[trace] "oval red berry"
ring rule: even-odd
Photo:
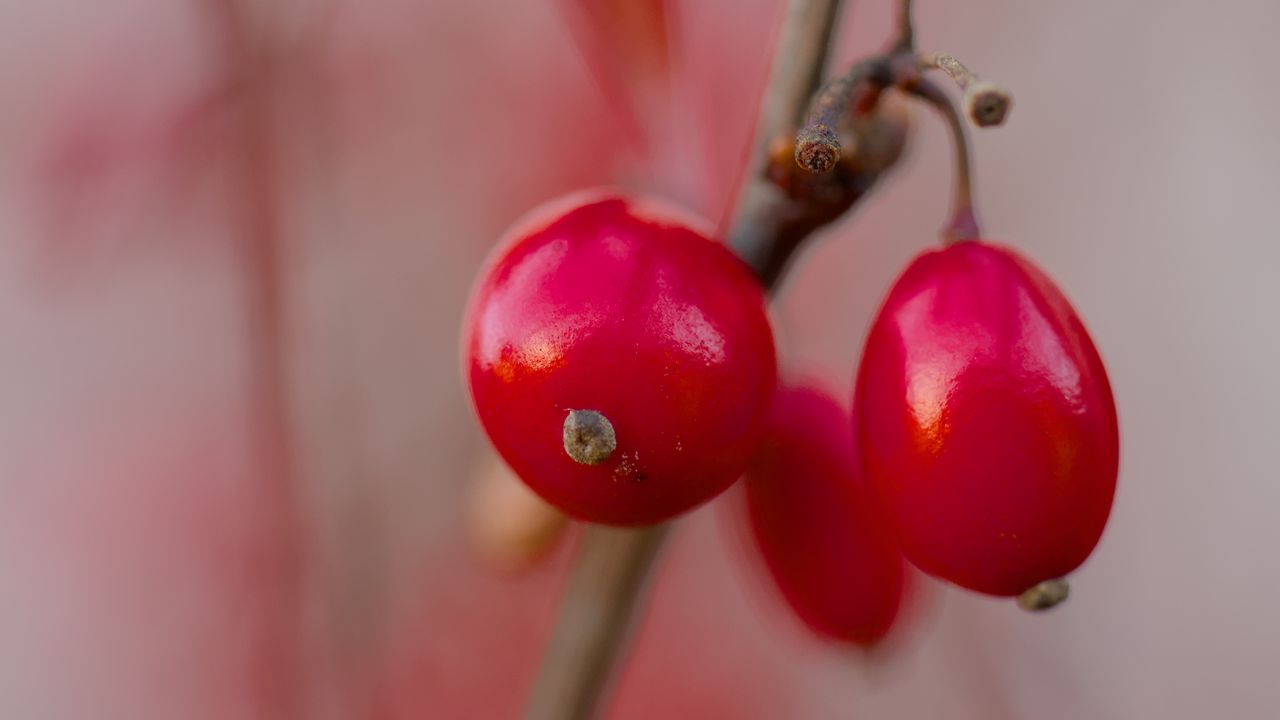
[[[1107,521],[1115,489],[1119,448],[1117,418],[1112,393],[1102,362],[1076,312],[1053,282],[1031,263],[1010,250],[974,240],[918,256],[894,285],[868,336],[857,381],[856,406],[863,460],[908,558],[922,570],[970,589],[996,595],[1017,595],[1037,584],[1072,572],[1091,554]]]

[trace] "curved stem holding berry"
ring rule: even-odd
[[[913,1],[901,0],[898,37],[889,52],[856,62],[842,75],[827,83],[813,100],[804,125],[795,136],[794,157],[797,164],[812,173],[829,173],[842,159],[839,127],[849,119],[851,104],[853,116],[866,115],[876,106],[884,89],[894,86],[923,100],[939,111],[948,123],[956,156],[952,218],[942,233],[947,244],[979,237],[980,232],[973,201],[973,174],[969,141],[964,122],[951,100],[935,85],[920,75],[923,69],[941,69],[965,91],[964,101],[967,115],[979,126],[993,126],[1003,122],[1012,104],[1010,95],[994,83],[981,80],[953,56],[939,53],[916,55],[914,47]]]
[[[955,175],[952,219],[942,233],[947,243],[977,238],[980,233],[973,205],[971,152],[965,124],[952,102],[939,87],[919,75],[919,66],[904,53],[890,56],[878,56],[856,63],[841,77],[829,83],[815,99],[806,124],[797,134],[795,155],[797,163],[812,173],[828,172],[841,159],[841,147],[835,133],[836,124],[847,112],[852,97],[861,95],[861,100],[855,107],[876,102],[884,87],[895,86],[921,99],[939,111],[947,121],[955,151]]]
[[[965,240],[977,239],[981,234],[973,203],[973,174],[968,135],[964,121],[948,96],[936,85],[924,78],[919,78],[913,82],[905,83],[907,91],[925,101],[941,113],[948,124],[955,155],[955,168],[953,184],[953,202],[951,219],[943,231],[944,242],[949,244]]]
[[[941,68],[964,89],[967,112],[977,125],[988,126],[1002,123],[1011,104],[1010,95],[992,83],[978,80],[963,64],[950,55],[933,54],[914,57],[912,47],[911,1],[903,0],[900,39],[891,54],[875,56],[856,63],[843,75],[828,83],[814,99],[805,125],[795,136],[795,162],[812,173],[829,173],[841,159],[842,150],[836,130],[853,102],[854,114],[864,114],[877,103],[885,87],[895,86],[925,101],[939,111],[947,121],[955,151],[955,174],[952,218],[942,233],[946,243],[978,238],[980,231],[974,208],[971,153],[965,124],[951,100],[935,85],[920,75],[922,69]]]

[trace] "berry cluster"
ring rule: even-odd
[[[1112,393],[1101,361],[1079,317],[1053,281],[1013,249],[982,241],[973,207],[967,138],[960,112],[923,74],[939,69],[961,84],[968,118],[982,127],[1001,123],[1011,107],[1007,93],[973,75],[951,56],[916,54],[907,22],[902,39],[887,52],[857,63],[814,98],[807,120],[764,172],[797,208],[812,199],[828,222],[852,201],[844,197],[878,148],[849,129],[866,126],[890,90],[911,94],[942,111],[952,130],[958,156],[955,207],[943,248],[917,256],[894,284],[867,336],[848,412],[822,390],[779,381],[764,292],[782,270],[775,253],[763,266],[750,267],[696,221],[653,201],[610,192],[574,196],[539,210],[512,230],[478,281],[464,329],[464,363],[476,414],[497,450],[525,483],[561,511],[585,522],[627,526],[661,523],[711,499],[745,475],[746,511],[763,560],[789,604],[818,634],[866,646],[885,636],[902,604],[906,561],[933,576],[984,594],[1015,597],[1030,610],[1051,607],[1066,597],[1065,576],[1082,564],[1098,542],[1109,515],[1118,469],[1118,426]],[[796,165],[813,174],[810,181],[796,175]]]

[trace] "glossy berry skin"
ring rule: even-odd
[[[808,627],[824,638],[866,646],[874,645],[889,632],[903,602],[906,562],[881,519],[875,495],[865,482],[853,437],[849,433],[850,414],[823,391],[805,386],[779,387],[771,412],[766,437],[744,480],[746,504],[753,536],[772,577],[784,598]]]
[[[572,516],[588,521],[618,525],[648,524],[668,519],[721,493],[740,476],[759,439],[776,379],[775,351],[762,290],[748,268],[729,251],[670,210],[654,203],[613,196],[585,198],[578,196],[544,208],[516,226],[477,284],[464,330],[464,362],[475,410],[498,452],[534,491]],[[616,433],[616,450],[598,465],[578,463],[566,453],[563,428],[569,411],[586,409],[603,414]]]
[[[1017,595],[1040,582],[1065,576],[1087,559],[1101,535],[1111,507],[1118,469],[1118,425],[1112,392],[1099,355],[1075,311],[1054,283],[1030,262],[1008,249],[973,240],[920,255],[895,283],[869,334],[857,381],[855,407],[864,462],[908,559],[925,571],[971,590],[1002,596]]]

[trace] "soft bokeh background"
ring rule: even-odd
[[[25,719],[488,718],[517,716],[551,622],[573,541],[532,573],[504,577],[479,564],[464,529],[468,488],[487,451],[465,404],[455,344],[469,279],[506,225],[533,204],[581,186],[619,181],[665,194],[719,220],[733,191],[778,15],[774,0],[671,0],[657,25],[651,8],[612,26],[572,1],[354,0],[231,3],[226,0],[0,1],[0,647],[0,717]],[[1080,0],[1065,2],[919,0],[920,40],[1013,87],[1018,102],[1007,127],[976,136],[980,197],[989,233],[1021,248],[1057,278],[1089,322],[1118,394],[1124,445],[1119,494],[1109,529],[1062,610],[1033,618],[999,602],[928,583],[908,629],[889,651],[869,659],[811,641],[760,583],[733,532],[733,503],[715,502],[679,524],[609,716],[619,718],[1268,718],[1280,713],[1277,530],[1280,265],[1274,195],[1280,188],[1280,96],[1271,90],[1280,5],[1270,0]],[[902,265],[933,241],[947,204],[949,153],[939,122],[922,112],[910,160],[873,201],[814,244],[781,294],[776,316],[786,364],[847,386],[870,315]],[[891,26],[889,0],[852,2],[841,58],[876,49]],[[279,260],[278,302],[260,270],[264,258]]]

